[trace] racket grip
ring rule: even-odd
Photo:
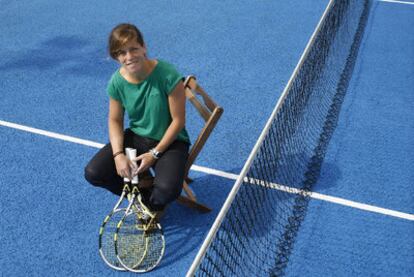
[[[136,161],[133,161],[134,157],[135,159],[136,157],[137,152],[136,149],[130,148],[126,148],[126,152],[128,159],[130,159],[135,165],[135,166],[137,165]],[[137,175],[133,176],[133,177],[131,181],[132,184],[138,184],[138,175]]]

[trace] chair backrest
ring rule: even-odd
[[[203,89],[197,82],[194,76],[190,75],[185,79],[184,84],[186,97],[195,108],[203,119],[205,123],[201,131],[191,147],[185,171],[185,175],[187,180],[189,170],[194,162],[217,123],[223,112],[223,108],[217,105]]]

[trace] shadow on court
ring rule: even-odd
[[[96,46],[93,42],[78,36],[58,36],[53,38],[43,41],[35,48],[27,49],[9,53],[8,60],[4,64],[0,66],[0,71],[21,70],[43,71],[58,70],[58,73],[67,74],[78,76],[90,76],[98,78],[107,78],[113,71],[111,64],[115,66],[115,62],[110,59],[105,48]],[[108,72],[101,72],[105,70]]]

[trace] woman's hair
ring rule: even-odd
[[[110,34],[108,43],[109,53],[112,58],[116,60],[118,56],[118,51],[126,44],[131,41],[136,41],[142,46],[144,46],[144,42],[142,34],[136,26],[128,23],[123,23],[118,25],[112,30]]]

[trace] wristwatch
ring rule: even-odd
[[[159,159],[162,155],[162,153],[158,151],[154,148],[150,149],[149,151],[155,159]]]

